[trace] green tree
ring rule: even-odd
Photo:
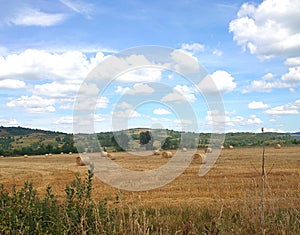
[[[153,141],[151,135],[152,134],[148,131],[144,132],[141,132],[140,134],[140,138],[139,138],[141,146],[145,146],[146,148],[146,150],[152,150],[153,148]]]

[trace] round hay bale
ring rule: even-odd
[[[3,154],[2,156],[1,154],[0,158],[4,158]]]
[[[48,157],[49,155],[50,154],[45,154],[45,157]]]
[[[74,153],[70,152],[69,151],[69,155],[72,155]]]
[[[63,155],[65,153],[62,152],[59,154]]]
[[[273,147],[276,149],[281,149],[281,145],[279,144],[277,144]]]
[[[90,160],[88,156],[79,156],[77,157],[76,158],[76,164],[79,166],[83,166],[88,165],[90,164]]]
[[[201,153],[196,153],[193,155],[193,159],[199,159],[203,160],[203,155],[199,154]]]
[[[117,159],[113,156],[110,156],[111,161],[112,160],[116,160]]]
[[[185,152],[187,151],[187,148],[182,148],[182,151]]]
[[[24,158],[28,158],[28,155],[26,154],[25,153]]]
[[[104,157],[109,157],[109,154],[107,152],[103,151],[102,153],[101,151],[101,156]]]
[[[163,153],[162,151],[162,156],[165,158],[171,158],[173,156],[172,152],[168,151],[164,151]]]
[[[156,155],[160,155],[160,151],[158,150],[154,150],[153,154]]]
[[[203,151],[206,153],[212,153],[212,148],[208,147],[210,148],[207,148]]]
[[[228,148],[229,150],[233,150],[235,148],[231,145],[229,145]]]
[[[221,146],[220,149],[224,149],[224,146]]]

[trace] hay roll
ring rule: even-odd
[[[90,160],[88,156],[78,156],[76,159],[76,164],[79,166],[83,166],[88,165],[90,164]]]
[[[164,151],[162,154],[163,157],[166,158],[171,158],[173,156],[172,152],[168,151]]]
[[[276,149],[281,149],[281,145],[279,144],[277,144],[273,147]]]
[[[107,152],[103,151],[101,153],[102,158],[103,157],[108,157],[109,154]]]
[[[229,148],[227,149],[233,150],[235,148],[231,145],[227,147]]]
[[[153,154],[156,155],[160,155],[160,151],[158,150],[154,150]]]
[[[187,148],[182,148],[183,153],[184,152],[187,152]]]
[[[212,148],[206,148],[204,152],[207,153],[212,153]]]
[[[199,159],[203,160],[204,156],[198,153],[196,153],[193,155],[193,159]]]

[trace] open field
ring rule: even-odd
[[[93,196],[97,201],[107,196],[112,202],[117,194],[124,202],[129,203],[138,202],[144,205],[154,206],[169,205],[197,205],[202,206],[240,204],[247,202],[255,203],[259,203],[260,197],[260,180],[262,148],[237,148],[233,150],[223,150],[217,162],[211,171],[203,177],[199,177],[197,173],[202,159],[194,159],[189,168],[179,177],[169,184],[161,188],[144,192],[134,192],[120,191],[105,184],[95,177],[93,184]],[[72,181],[77,173],[81,176],[85,175],[87,171],[87,167],[80,167],[76,165],[75,160],[78,155],[75,154],[71,155],[64,155],[41,156],[15,157],[0,158],[0,181],[7,189],[11,188],[14,184],[18,187],[22,186],[25,181],[32,181],[35,188],[42,194],[44,193],[47,185],[51,185],[55,194],[60,198],[63,198],[65,194],[64,190],[66,185]],[[281,149],[270,148],[266,148],[266,204],[278,207],[300,207],[300,147],[285,147]],[[157,168],[168,161],[160,156],[150,156],[144,157],[132,156],[127,153],[111,153],[116,158],[115,162],[127,168],[135,170],[144,170]]]

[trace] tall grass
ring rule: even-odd
[[[108,203],[105,198],[100,201],[94,201],[92,197],[92,183],[93,173],[90,169],[85,178],[81,178],[77,175],[71,184],[65,186],[65,197],[62,201],[58,201],[56,196],[52,193],[51,186],[48,186],[44,195],[38,197],[32,183],[25,182],[24,186],[18,190],[14,187],[9,191],[0,184],[0,234],[7,234],[257,234],[261,234],[259,203],[252,199],[251,186],[247,185],[249,192],[246,197],[239,201],[224,205],[221,200],[212,207],[204,207],[187,205],[150,207],[139,202],[127,203],[123,202],[121,197],[117,194],[113,203]],[[300,209],[293,207],[283,209],[279,206],[269,206],[266,202],[264,218],[264,228],[267,234],[300,234]]]

